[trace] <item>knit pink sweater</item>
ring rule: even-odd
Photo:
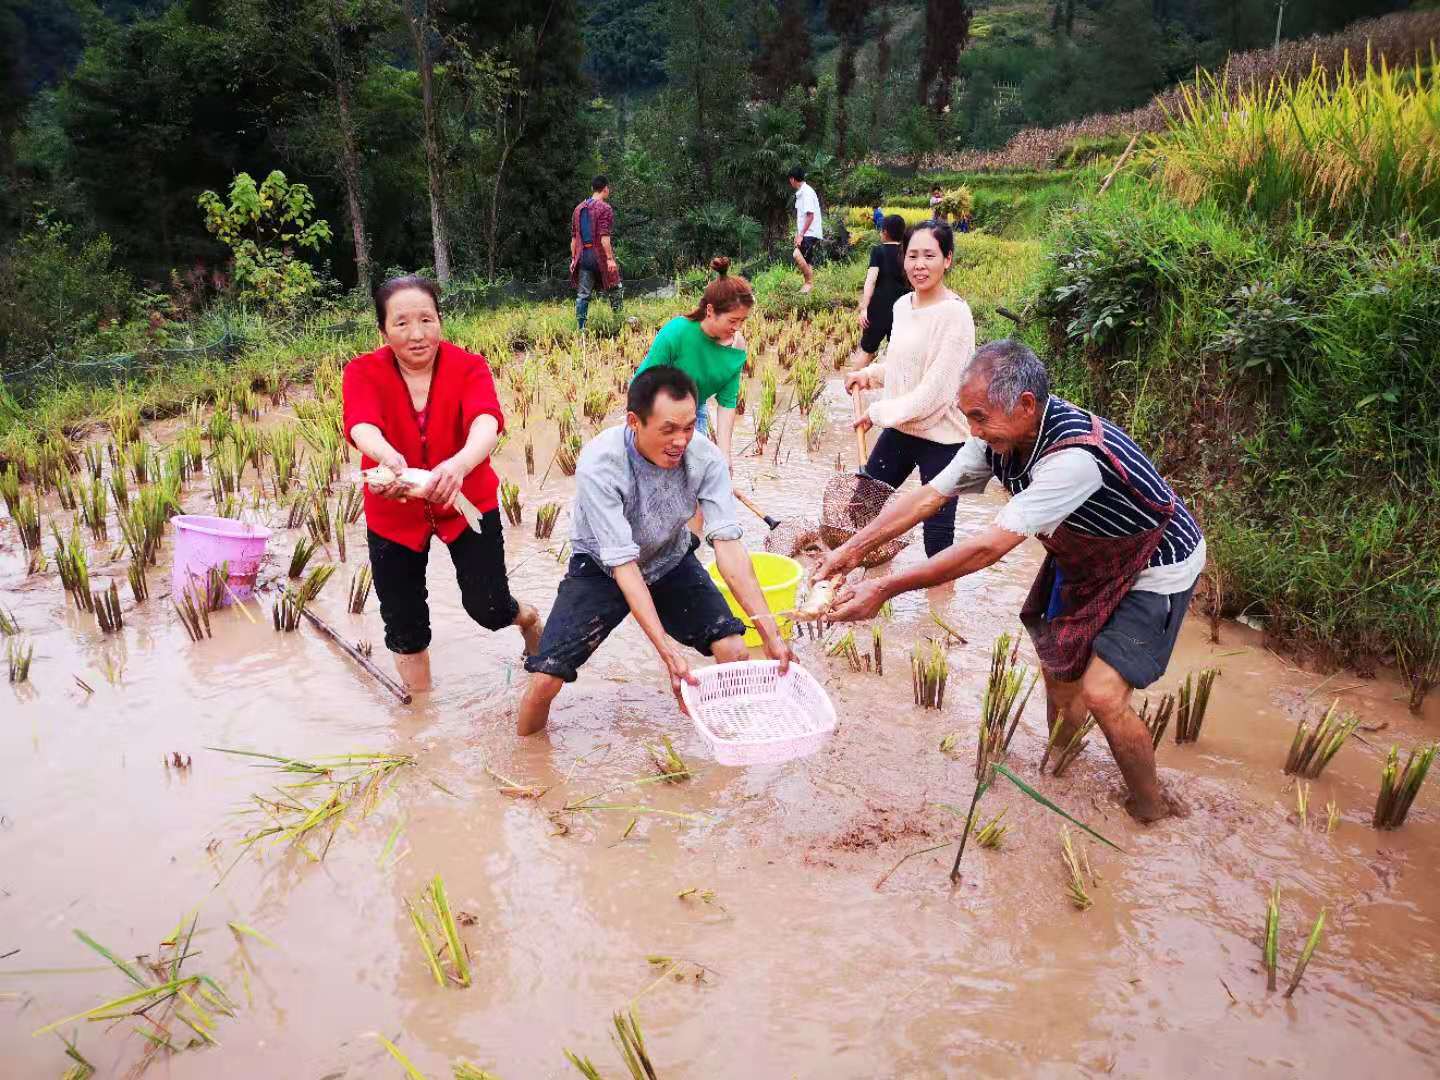
[[[957,401],[961,382],[975,350],[975,330],[970,308],[964,300],[950,293],[941,301],[916,310],[913,292],[899,299],[894,306],[894,322],[885,359],[863,369],[871,386],[883,386],[884,398],[871,404],[866,414],[876,427],[893,428],[937,443],[961,443],[969,437],[968,425]]]

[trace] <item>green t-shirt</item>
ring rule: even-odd
[[[713,396],[721,407],[734,408],[738,402],[741,372],[747,355],[743,349],[722,345],[707,335],[698,323],[682,315],[670,319],[658,333],[646,357],[637,370],[637,375],[651,367],[664,364],[680,368],[696,382],[701,406]]]

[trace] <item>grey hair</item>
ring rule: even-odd
[[[965,374],[965,381],[979,377],[987,380],[986,396],[991,404],[1007,413],[1013,412],[1025,390],[1031,392],[1039,404],[1044,405],[1050,393],[1048,373],[1044,364],[1029,347],[1014,339],[1007,338],[988,343],[977,349]]]

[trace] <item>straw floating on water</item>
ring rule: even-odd
[[[468,950],[460,939],[458,927],[449,903],[442,878],[437,874],[421,897],[418,905],[405,901],[406,908],[420,941],[429,967],[438,985],[443,988],[449,979],[464,988],[471,985],[471,977]]]
[[[646,749],[660,778],[669,783],[677,783],[692,777],[693,773],[688,765],[675,749],[669,736],[664,735],[659,746],[646,744]]]

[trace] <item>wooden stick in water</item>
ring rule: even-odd
[[[308,609],[302,607],[302,614],[314,626],[338,645],[357,663],[375,678],[404,704],[411,704],[412,696],[409,691],[380,669],[372,660],[361,653],[335,630]]]

